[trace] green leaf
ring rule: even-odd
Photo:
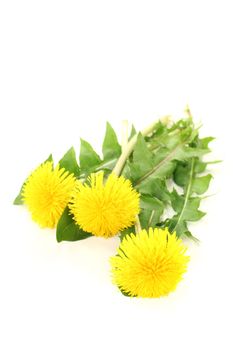
[[[130,141],[133,137],[134,136],[138,133],[137,132],[134,126],[135,125],[132,125],[131,130],[130,137],[129,135],[129,139]]]
[[[80,172],[79,169],[79,167],[77,163],[75,151],[73,147],[71,147],[59,162],[60,167],[63,168],[64,168],[71,173],[72,173],[76,176],[78,176]]]
[[[185,199],[183,195],[179,195],[175,189],[173,189],[173,192],[171,194],[171,205],[174,211],[177,211],[175,212],[180,213],[182,210],[184,205]]]
[[[180,220],[179,214],[172,217],[174,218],[172,218],[168,220],[168,224],[166,225],[171,233],[175,232],[177,236],[178,237],[179,237],[186,234],[185,233],[188,231],[187,223],[183,220]]]
[[[83,171],[88,172],[89,169],[96,166],[101,164],[101,160],[97,153],[94,150],[90,144],[86,141],[82,139],[81,138],[80,153],[80,166]]]
[[[153,157],[153,153],[149,150],[145,141],[141,133],[139,133],[137,139],[133,154],[133,162],[138,165],[142,168],[147,169],[153,167],[154,163]]]
[[[185,231],[184,234],[186,237],[192,240],[196,243],[199,243],[200,242],[199,239],[198,239],[194,236],[192,235],[190,231]]]
[[[132,180],[131,172],[131,168],[129,160],[127,160],[123,169],[121,175],[128,179]]]
[[[143,149],[140,154],[142,164],[140,169],[140,166],[138,158],[136,162],[133,158],[133,163],[131,166],[131,171],[132,179],[135,185],[137,185],[144,181],[149,177],[166,179],[165,178],[170,178],[176,166],[177,160],[181,160],[188,159],[194,155],[199,155],[204,153],[189,146],[188,145],[196,134],[196,130],[192,130],[189,126],[188,128],[183,130],[177,135],[175,135],[175,139],[173,141],[169,141],[168,146],[170,147],[159,147],[153,154],[150,158],[151,163],[148,162],[149,155],[147,149],[147,156],[143,155],[144,152],[146,152],[146,148]],[[146,162],[147,167],[143,166]]]
[[[172,174],[176,166],[176,163],[173,159],[172,161],[166,157],[162,158],[163,152],[165,150],[161,150],[161,154],[157,156],[154,158],[154,162],[156,163],[153,167],[147,168],[147,172],[145,166],[144,168],[138,164],[130,164],[131,178],[133,182],[136,187],[140,185],[146,180],[151,178],[156,179],[164,179],[169,178]]]
[[[152,228],[156,227],[159,222],[160,222],[163,211],[162,209],[156,210],[150,210],[142,209],[140,213],[139,218],[142,229],[144,229],[148,230],[148,228],[152,227]]]
[[[49,156],[42,164],[48,162],[46,161],[50,161],[53,162],[53,158],[51,153]]]
[[[187,160],[194,157],[201,157],[206,154],[210,152],[208,149],[201,149],[188,146],[190,145],[186,145],[184,146],[179,148],[177,151],[175,156],[177,160]]]
[[[213,141],[214,140],[216,139],[213,137],[204,137],[206,138],[199,139],[198,142],[199,147],[204,149],[208,149],[209,143]]]
[[[178,236],[184,235],[188,236],[192,235],[191,234],[188,229],[187,225],[187,221],[196,221],[201,219],[205,215],[202,211],[198,210],[200,203],[201,197],[192,197],[193,187],[195,185],[196,175],[194,171],[195,167],[195,159],[192,159],[190,164],[187,165],[187,176],[185,176],[184,169],[180,170],[180,174],[176,176],[176,181],[180,184],[184,185],[184,194],[178,194],[175,188],[171,194],[171,202],[172,208],[178,213],[168,220],[168,226],[171,232],[176,232]],[[200,189],[200,186],[197,187]]]
[[[140,207],[143,209],[151,210],[155,210],[164,209],[164,206],[162,202],[158,199],[149,195],[141,195],[140,198]]]
[[[18,195],[17,196],[14,200],[13,203],[15,205],[22,205],[23,203],[22,191],[24,186],[26,182],[26,180],[25,180],[22,186],[21,187],[21,188]],[[41,165],[47,162],[48,161],[53,161],[53,158],[51,153],[48,158],[42,163],[41,164]]]
[[[140,193],[145,194],[151,195],[157,198],[161,201],[165,203],[168,203],[170,200],[170,194],[167,188],[166,183],[164,180],[157,178],[149,178],[137,186],[136,187],[136,188]]]
[[[180,143],[181,139],[180,133],[174,133],[170,134],[168,129],[163,125],[161,130],[164,132],[162,134],[158,135],[158,132],[156,132],[156,136],[154,140],[154,149],[156,145],[157,142],[157,146],[164,147],[165,147],[170,150],[174,149]],[[161,131],[160,132],[161,133]]]
[[[209,174],[208,175],[200,177],[197,177],[193,180],[191,188],[193,192],[194,192],[200,195],[204,193],[208,190],[209,185],[213,175]]]
[[[190,163],[186,162],[185,163],[179,162],[178,163],[174,172],[173,176],[174,182],[178,185],[182,187],[186,185],[188,181],[190,168]]]
[[[183,213],[182,214],[182,220],[187,221],[197,221],[201,219],[201,218],[206,214],[202,212],[198,210],[198,209],[200,205],[201,198],[197,197],[191,197],[187,199],[182,195],[178,195],[178,194],[174,189],[171,195],[172,201],[171,199],[172,208],[179,214]]]
[[[174,180],[176,184],[182,187],[184,187],[187,183],[189,179],[190,166],[191,162],[178,162],[178,163],[174,172],[173,177]],[[209,183],[212,177],[211,175],[206,175],[208,176],[200,177],[195,177],[192,181],[192,187],[193,191],[199,194],[205,193],[204,192],[208,189]],[[198,159],[195,159],[194,165],[193,174],[194,175],[201,173],[206,170],[207,165],[208,164]],[[203,191],[205,191],[201,193],[199,193],[199,189]]]
[[[114,158],[118,158],[121,154],[121,147],[118,142],[116,134],[109,122],[107,122],[105,136],[102,148],[104,159],[104,160],[108,160]]]
[[[22,205],[23,203],[22,191],[25,183],[23,183],[23,184],[19,192],[19,193],[13,202],[14,205]]]
[[[153,153],[149,150],[145,141],[141,133],[139,133],[137,139],[133,154],[133,159],[132,163],[129,163],[129,166],[132,180],[135,180],[141,177],[146,172],[150,170],[153,166],[154,162],[153,157]]]
[[[179,221],[178,223],[179,218],[177,215],[172,218],[167,220],[166,221],[164,224],[165,227],[169,227],[168,228],[171,233],[174,232],[174,228],[176,227],[176,231],[175,229],[176,235],[178,237],[182,237],[186,236],[188,238],[192,240],[196,243],[200,242],[199,241],[196,237],[192,235],[190,231],[188,230],[187,223],[184,221]]]
[[[205,171],[207,166],[207,163],[199,159],[197,159],[195,160],[194,169],[194,173],[197,174],[201,173]]]
[[[141,227],[147,229],[150,227],[155,227],[155,226],[160,220],[162,214],[164,210],[164,204],[158,199],[148,195],[141,195],[140,200],[140,205],[141,211],[139,216],[140,224],[141,222]]]
[[[66,207],[58,223],[56,233],[56,237],[58,242],[65,241],[76,241],[80,240],[85,239],[92,236],[93,235],[84,231],[77,225],[75,223],[72,217],[69,213],[69,211],[68,207]]]
[[[154,150],[158,148],[159,147],[164,146],[164,139],[169,133],[169,129],[160,121],[158,121],[155,126],[155,128],[152,134],[153,135],[146,136],[145,139],[148,144],[148,148],[151,150]]]

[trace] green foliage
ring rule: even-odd
[[[80,156],[79,156],[81,171],[86,172],[84,173],[89,173],[90,169],[100,165],[101,161],[100,157],[98,155],[94,150],[90,144],[86,141],[82,139],[81,138],[80,152]]]
[[[84,231],[77,225],[75,223],[71,215],[70,215],[68,207],[64,210],[64,211],[58,223],[56,231],[56,237],[58,242],[65,241],[76,241],[85,239],[92,236],[91,234]]]
[[[73,147],[71,147],[59,162],[60,167],[63,168],[64,168],[71,173],[78,177],[80,170],[78,164],[77,165],[76,155],[75,151]]]
[[[137,132],[134,126],[135,125],[132,125],[131,132],[129,138],[130,141],[133,137],[134,136],[138,133]]]
[[[207,175],[200,177],[196,177],[194,178],[191,186],[191,190],[197,194],[200,194],[198,195],[205,193],[208,189],[210,182],[212,178],[212,176],[211,174],[207,174]]]
[[[115,132],[109,123],[107,123],[105,136],[102,148],[104,159],[102,160],[89,143],[81,138],[80,153],[79,159],[80,165],[80,169],[79,178],[84,180],[92,173],[100,171],[104,171],[107,176],[110,173],[114,167],[121,153],[121,148],[117,140]]]
[[[171,205],[173,209],[176,213],[171,219],[166,220],[166,223],[169,228],[171,232],[176,232],[177,236],[185,235],[192,239],[193,237],[188,229],[188,222],[193,221],[197,221],[201,219],[205,214],[205,213],[199,210],[201,198],[193,194],[203,194],[208,188],[210,181],[212,177],[210,174],[203,176],[197,176],[198,174],[196,170],[195,163],[200,161],[193,158],[185,163],[178,164],[176,169],[174,173],[174,182],[178,185],[183,189],[180,195],[174,188],[171,194]]]
[[[106,129],[106,131],[104,141],[102,146],[102,150],[104,158],[104,160],[108,160],[113,158],[117,158],[120,156],[121,152],[121,147],[118,142],[116,134],[110,123],[107,122]]]
[[[48,160],[49,161],[53,162],[53,158],[51,153],[49,156],[44,162],[45,164]],[[42,162],[42,164],[43,164],[43,163]]]
[[[147,194],[146,196],[145,194],[140,196],[140,205],[141,211],[139,217],[142,229],[147,229],[150,227],[154,227],[159,223],[165,207],[162,201],[161,201],[155,197],[152,196]]]
[[[140,193],[150,195],[155,197],[161,201],[165,204],[169,204],[170,200],[170,193],[167,188],[166,180],[157,178],[148,178],[140,184]]]
[[[22,185],[18,195],[17,196],[14,200],[13,203],[15,205],[21,205],[23,204],[22,191],[24,186],[24,182],[23,185]]]
[[[196,136],[196,132],[190,125],[184,129],[173,131],[170,134],[168,129],[165,133],[165,127],[160,131],[159,140],[156,140],[156,132],[151,139],[147,138],[147,143],[140,133],[133,153],[133,158],[129,165],[130,173],[130,178],[136,187],[138,186],[148,178],[159,178],[165,179],[170,177],[174,171],[178,160],[185,160],[194,157],[199,157],[208,152],[208,150],[199,148],[192,147],[191,143]],[[158,124],[159,130],[161,129],[161,124]]]
[[[27,180],[25,180],[19,192],[19,193],[13,202],[14,205],[22,205],[23,203],[22,192],[24,185],[26,181]],[[43,162],[42,161],[41,165],[48,161],[53,161],[53,158],[51,153],[48,158]]]
[[[212,174],[206,174],[208,163],[203,160],[204,155],[210,152],[209,144],[214,138],[211,137],[199,138],[199,129],[196,129],[191,118],[181,120],[169,127],[161,122],[158,122],[153,133],[145,138],[139,133],[133,153],[126,165],[123,174],[130,179],[135,187],[141,193],[141,211],[139,216],[142,228],[167,226],[171,232],[176,232],[178,236],[184,235],[195,240],[188,227],[190,222],[200,220],[205,214],[199,208],[201,200],[199,196],[207,191],[212,178]],[[169,211],[171,207],[175,213],[173,217],[162,220],[165,209]]]

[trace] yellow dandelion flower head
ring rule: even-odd
[[[75,186],[76,179],[73,174],[71,174],[63,168],[57,166],[53,169],[53,161],[47,161],[34,170],[25,183],[22,192],[23,200],[32,216],[32,219],[42,227],[54,228],[56,225],[61,215],[68,203]]]
[[[107,238],[115,235],[122,230],[133,225],[136,216],[139,212],[139,195],[132,187],[131,182],[123,177],[118,177],[114,174],[110,175],[104,183],[104,175],[102,171],[96,174],[91,174],[88,183],[83,184],[78,181],[76,187],[73,197],[69,205],[71,213],[72,213],[75,221],[84,231],[89,232],[95,235]]]
[[[118,250],[118,255],[111,258],[111,262],[113,281],[122,291],[131,296],[144,297],[160,297],[168,294],[175,289],[183,274],[186,270],[189,257],[185,255],[186,248],[181,239],[178,239],[175,234],[170,234],[167,229],[149,228],[149,231],[143,230],[136,235],[132,234],[126,236],[121,243]]]

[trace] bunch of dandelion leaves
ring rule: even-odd
[[[208,162],[204,161],[204,155],[210,152],[209,144],[213,139],[212,137],[200,138],[199,133],[199,129],[195,128],[191,116],[187,119],[179,121],[170,127],[160,122],[159,122],[155,131],[150,137],[144,138],[139,134],[135,148],[122,173],[131,180],[134,186],[141,193],[141,210],[139,218],[142,228],[155,227],[168,227],[170,232],[176,232],[177,236],[185,236],[195,239],[188,228],[189,222],[200,220],[205,214],[199,208],[202,196],[208,189],[212,175],[207,173]],[[171,207],[175,214],[170,218],[164,218],[164,215]],[[120,235],[124,236],[124,232]]]
[[[199,133],[199,128],[195,128],[191,116],[180,120],[170,126],[167,122],[157,121],[138,134],[133,126],[128,140],[121,146],[118,141],[116,133],[108,122],[102,148],[102,159],[87,141],[81,139],[79,162],[77,162],[74,148],[72,146],[59,162],[59,165],[75,175],[80,181],[86,181],[89,175],[102,170],[106,177],[112,172],[129,179],[140,194],[140,213],[136,225],[119,233],[122,240],[127,233],[132,232],[140,228],[159,227],[168,227],[171,232],[176,232],[177,236],[185,236],[195,239],[188,228],[189,222],[200,220],[205,214],[199,208],[202,196],[207,191],[212,176],[207,173],[208,162],[204,161],[203,156],[210,152],[209,144],[213,139],[212,137],[200,138]],[[84,239],[92,236],[91,234],[82,230],[74,221],[67,206],[64,211],[58,223],[56,233],[58,242],[65,241],[74,241]],[[21,190],[15,200],[14,204],[22,204]],[[163,217],[171,207],[174,213],[172,217]],[[52,155],[47,159],[52,160]]]

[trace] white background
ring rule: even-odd
[[[233,114],[232,97],[233,68],[232,37],[233,29],[231,1],[126,1],[48,1],[20,1],[2,0],[0,4],[0,77],[1,158],[0,183],[1,218],[0,267],[1,271],[0,306],[1,332],[0,349],[45,349],[197,349],[212,348],[228,350],[233,348],[232,334],[233,291],[231,286],[233,261],[232,196],[232,118]],[[216,194],[203,202],[202,208],[209,214],[191,229],[201,241],[200,246],[190,245],[191,262],[184,280],[173,294],[163,299],[140,299],[123,297],[111,283],[108,259],[115,254],[118,243],[118,239],[104,240],[95,238],[75,243],[56,243],[54,230],[40,230],[31,220],[25,208],[11,205],[26,175],[52,152],[57,161],[72,144],[78,151],[80,135],[89,141],[100,151],[106,120],[110,121],[119,133],[123,118],[132,121],[139,130],[160,116],[170,113],[177,119],[188,102],[196,122],[203,121],[202,136],[214,135],[218,138],[212,145],[214,159],[224,159],[223,163],[211,167],[215,178],[208,193]]]

